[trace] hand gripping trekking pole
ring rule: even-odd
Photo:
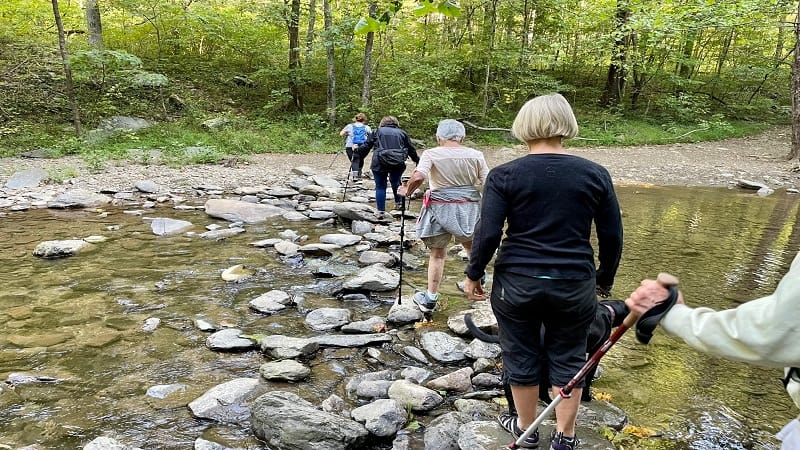
[[[559,403],[565,398],[569,398],[574,387],[583,380],[588,372],[598,365],[599,361],[627,330],[635,325],[640,316],[632,310],[626,317],[623,322],[606,341],[591,357],[575,376],[565,386],[561,388],[559,394],[550,404],[546,409],[539,413],[534,421],[517,440],[508,445],[508,449],[518,449],[523,442],[534,433],[537,428],[556,408]],[[678,294],[677,286],[679,282],[677,278],[667,273],[659,273],[657,281],[670,291],[669,297],[665,301],[674,301],[673,297],[677,298]]]

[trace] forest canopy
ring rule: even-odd
[[[62,0],[58,2],[75,83],[75,97],[83,121],[92,125],[111,115],[132,115],[164,122],[229,114],[255,127],[280,122],[324,136],[349,121],[355,112],[363,111],[376,121],[382,115],[393,114],[409,130],[430,134],[440,118],[455,117],[490,126],[507,127],[519,107],[531,96],[559,91],[573,103],[582,125],[599,132],[631,118],[679,135],[681,130],[731,129],[732,124],[789,122],[796,5],[784,0],[424,0],[414,1],[312,0]],[[63,88],[64,74],[58,52],[58,38],[50,3],[36,0],[5,0],[0,7],[0,140],[19,139],[30,130],[63,130],[70,120],[70,105]]]

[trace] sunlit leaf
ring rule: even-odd
[[[361,18],[355,26],[354,29],[354,33],[359,34],[366,34],[370,32],[374,32],[379,31],[381,27],[381,23],[373,18],[369,17]]]
[[[460,7],[456,4],[448,0],[446,0],[439,3],[436,9],[437,11],[447,17],[460,17],[461,13]]]

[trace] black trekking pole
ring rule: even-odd
[[[583,380],[589,371],[598,365],[599,361],[627,330],[634,326],[639,319],[640,315],[632,310],[631,310],[622,323],[606,341],[591,357],[575,376],[565,386],[560,389],[559,394],[536,418],[519,437],[508,446],[509,449],[518,449],[526,439],[532,435],[537,428],[556,408],[559,403],[566,398],[569,398],[574,387]],[[670,294],[662,303],[674,302],[678,295],[677,284],[678,286],[678,279],[672,275],[665,273],[659,273],[657,281],[670,290]]]
[[[398,294],[398,305],[402,304],[402,298],[403,269],[404,263],[403,259],[404,249],[404,234],[405,224],[406,200],[406,196],[401,196],[401,215],[400,224],[401,222],[400,231],[400,249],[399,253],[400,257],[399,279]],[[401,183],[405,186],[409,180],[406,179]]]

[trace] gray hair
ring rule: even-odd
[[[439,122],[436,133],[436,136],[446,141],[455,141],[459,142],[464,139],[466,134],[464,125],[459,121],[452,119],[446,119]]]
[[[561,94],[549,94],[540,96],[530,100],[520,109],[512,125],[512,132],[517,139],[527,143],[536,140],[559,136],[565,139],[570,139],[576,136],[578,131],[578,125],[571,107],[567,100]]]

